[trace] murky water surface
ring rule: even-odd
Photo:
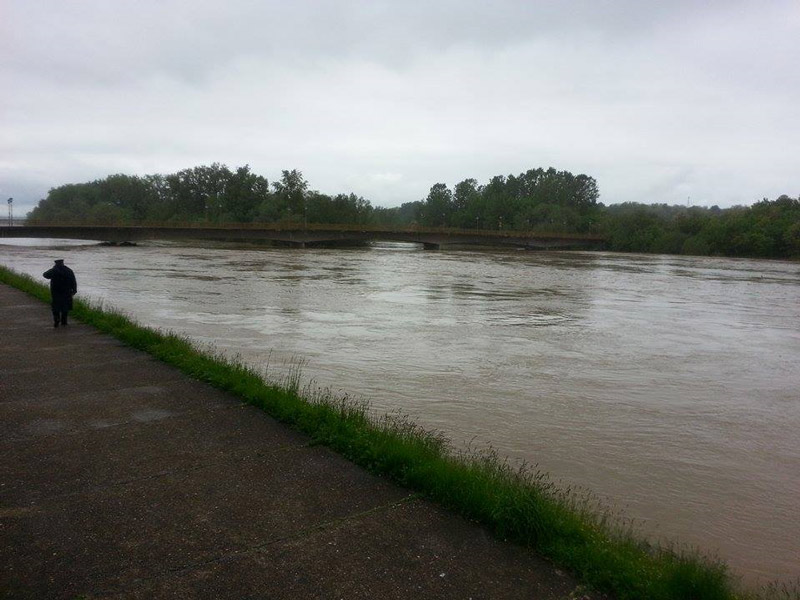
[[[114,248],[30,240],[0,244],[0,263],[38,277],[58,254],[76,270],[81,295],[103,300],[149,325],[174,330],[279,373],[292,358],[305,360],[304,375],[325,387],[367,397],[382,413],[400,408],[428,427],[444,430],[456,445],[490,443],[507,456],[537,464],[565,483],[583,485],[623,509],[654,537],[676,538],[725,557],[749,582],[800,577],[800,263],[593,253],[544,253],[492,251],[424,251],[413,246],[387,244],[358,250],[211,248],[157,244],[132,248]]]

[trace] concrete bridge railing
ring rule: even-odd
[[[365,226],[315,225],[260,224],[175,226],[171,225],[144,225],[140,226],[118,225],[60,225],[38,224],[0,228],[0,237],[12,238],[41,238],[94,240],[118,243],[148,240],[186,240],[267,241],[298,247],[313,245],[359,243],[374,241],[390,241],[420,243],[429,248],[436,248],[446,245],[472,245],[505,246],[543,249],[575,247],[595,247],[603,244],[604,238],[594,235],[525,232],[506,230],[471,230],[440,228],[396,228]]]

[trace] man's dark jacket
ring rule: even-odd
[[[56,264],[55,266],[44,273],[43,277],[50,280],[50,286],[52,301],[52,310],[60,312],[65,312],[72,309],[72,296],[77,293],[77,288],[76,279],[73,271],[68,267],[63,264]]]

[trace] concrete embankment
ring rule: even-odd
[[[350,463],[271,419],[266,414],[78,322],[54,330],[47,305],[0,283],[0,476],[0,596],[11,598],[485,598],[582,598],[577,582],[528,550],[498,541],[481,529]]]

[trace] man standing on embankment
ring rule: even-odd
[[[77,285],[75,276],[73,271],[65,265],[63,259],[57,259],[54,266],[43,274],[43,277],[50,280],[51,300],[51,304],[54,321],[54,327],[59,327],[59,325],[67,325],[68,312],[72,309],[72,298],[77,292]]]

